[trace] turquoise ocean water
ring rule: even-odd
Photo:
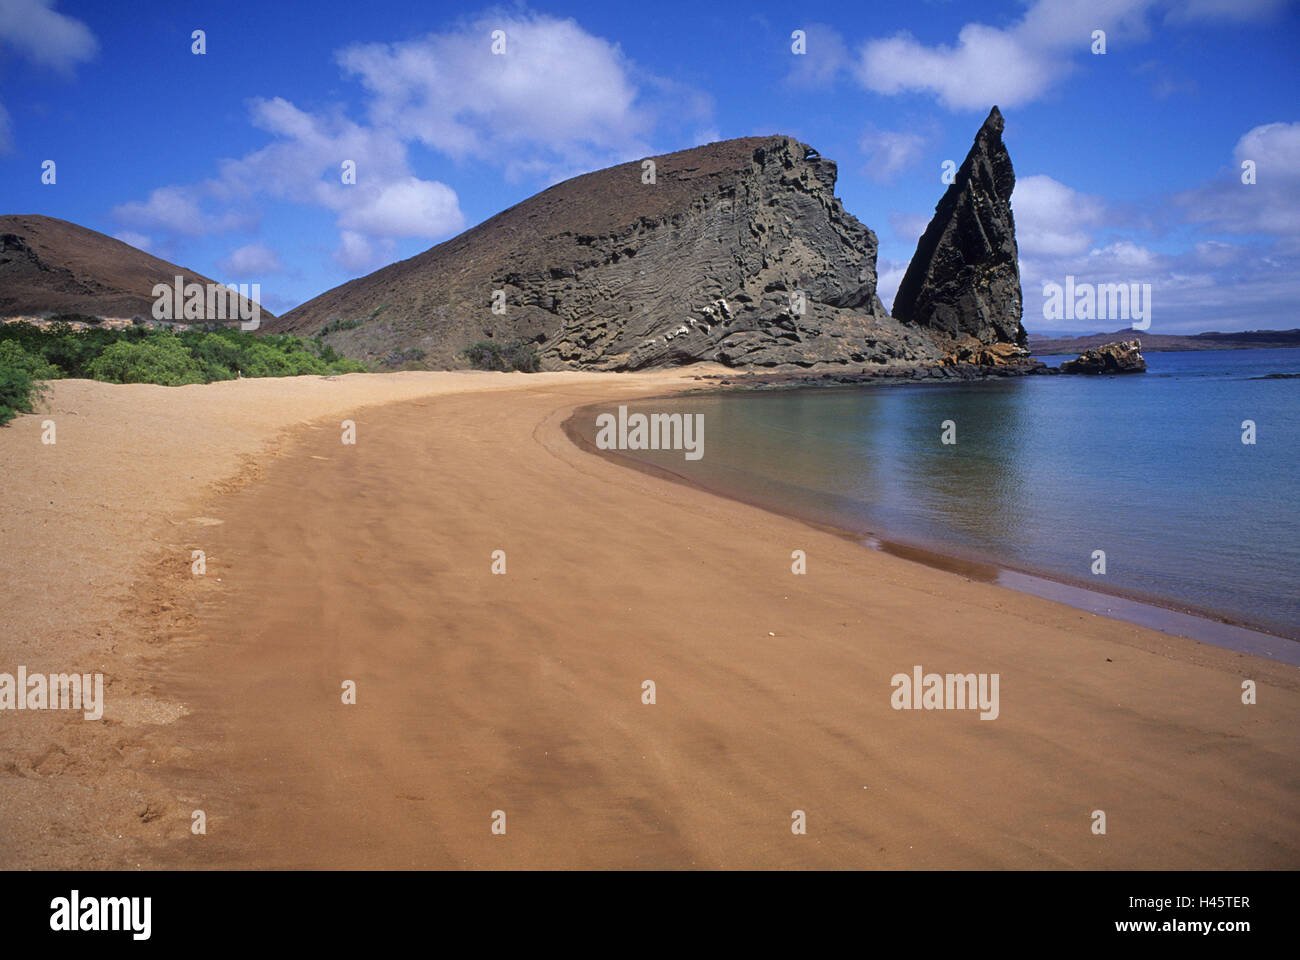
[[[1300,455],[1300,378],[1264,378],[1271,374],[1300,374],[1300,349],[1148,353],[1148,374],[1111,377],[1037,376],[982,382],[736,393],[636,403],[630,411],[704,414],[704,457],[688,462],[680,452],[629,452],[708,487],[867,535],[1106,591],[1135,595],[1177,609],[1207,612],[1282,636],[1300,639]],[[1242,444],[1243,420],[1255,422],[1255,444]],[[942,423],[955,423],[956,444],[941,443]],[[1105,551],[1105,576],[1092,573],[1095,550]]]

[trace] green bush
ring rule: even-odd
[[[109,346],[88,367],[93,379],[114,383],[149,383],[173,386],[204,382],[205,378],[198,363],[175,334],[161,331],[138,343],[122,341]]]
[[[244,352],[240,345],[227,338],[212,334],[204,334],[194,343],[186,344],[200,367],[206,380],[213,381],[236,379],[243,371],[242,363]]]
[[[41,380],[57,377],[60,373],[57,369],[46,363],[40,355],[27,352],[15,339],[0,341],[0,424],[6,424],[19,413],[31,413],[45,388]]]
[[[173,330],[134,326],[123,329],[92,328],[74,331],[67,322],[55,322],[44,328],[25,322],[0,324],[0,364],[26,374],[33,381],[63,377],[89,378],[117,383],[151,383],[177,385],[249,377],[340,374],[365,371],[363,364],[341,355],[327,344],[286,335],[259,336],[227,326],[208,324]]]
[[[0,342],[13,341],[21,345],[28,354],[43,357],[46,362],[58,368],[61,376],[84,378],[90,377],[89,366],[108,347],[123,340],[134,342],[144,338],[146,331],[142,329],[116,330],[97,328],[74,331],[67,322],[57,321],[43,329],[27,322],[0,324]]]
[[[56,379],[62,376],[62,372],[55,366],[47,362],[40,352],[28,352],[17,339],[0,341],[0,365],[13,367],[23,370],[34,380]]]
[[[534,342],[518,340],[503,344],[490,340],[476,342],[466,350],[464,355],[474,369],[505,372],[516,371],[528,373],[539,372],[541,365],[541,359]]]
[[[541,357],[534,342],[516,341],[507,348],[506,358],[515,370],[526,373],[532,373],[539,372],[541,368]]]
[[[365,322],[364,318],[337,318],[325,324],[314,336],[317,340],[335,332],[354,329],[360,326]]]
[[[34,409],[34,405],[42,390],[42,385],[34,381],[26,371],[20,368],[0,363],[0,424],[6,424],[19,413],[31,413]]]

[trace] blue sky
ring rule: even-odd
[[[266,307],[280,313],[337,284],[423,250],[570,175],[717,139],[772,133],[794,134],[839,163],[842,201],[879,236],[881,295],[887,306],[942,189],[942,163],[960,162],[990,106],[1000,105],[1018,181],[1014,197],[1029,331],[1118,329],[1126,323],[1043,320],[1043,282],[1151,283],[1152,333],[1295,327],[1300,296],[1300,12],[1286,0],[1039,0],[1023,3],[938,2],[781,5],[758,2],[544,3],[481,7],[421,2],[205,3],[0,0],[0,213],[41,213],[86,225],[226,282],[259,282]],[[340,163],[357,163],[357,184],[340,183]],[[506,31],[505,56],[490,52],[495,29]],[[205,30],[206,54],[192,54],[192,31]],[[44,160],[56,161],[56,183],[41,184]],[[1106,31],[1106,53],[1090,52],[1097,29]],[[794,30],[806,33],[806,54],[792,52]],[[1245,161],[1255,164],[1255,184],[1241,183]]]

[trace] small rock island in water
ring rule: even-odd
[[[1060,372],[1067,374],[1099,374],[1142,373],[1146,371],[1146,363],[1140,351],[1141,343],[1137,338],[1108,344],[1083,352],[1077,359],[1061,363]]]

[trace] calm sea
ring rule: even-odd
[[[735,393],[639,403],[631,411],[704,414],[704,457],[688,462],[679,451],[630,453],[711,488],[872,537],[1101,590],[1151,599],[1167,607],[1219,615],[1279,635],[1300,639],[1300,456],[1300,379],[1261,379],[1270,374],[1300,374],[1300,349],[1148,353],[1149,373],[1116,377],[1042,376],[983,382]],[[944,420],[955,424],[955,444],[941,443]],[[1254,421],[1255,443],[1243,444],[1243,421]],[[1105,552],[1105,575],[1093,573],[1097,550]]]

